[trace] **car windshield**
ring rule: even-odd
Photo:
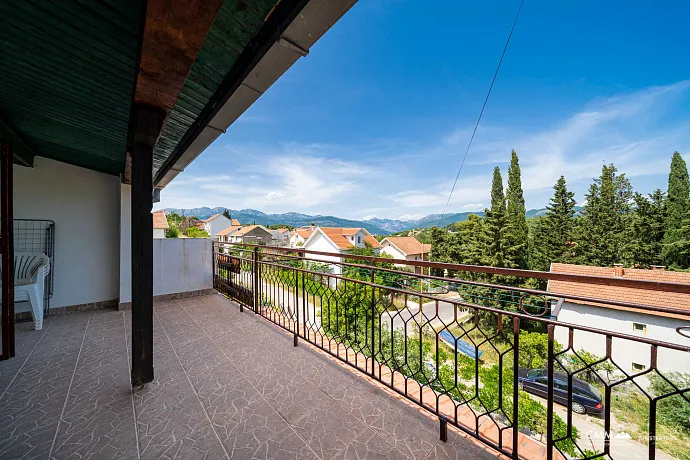
[[[589,391],[600,400],[602,399],[602,395],[600,391],[595,387],[593,385],[589,384],[588,387]]]
[[[545,375],[545,373],[546,373],[544,369],[533,369],[528,372],[527,377],[530,379],[534,379]]]

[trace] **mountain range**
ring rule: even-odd
[[[389,219],[374,218],[365,220],[354,220],[341,218],[333,216],[311,215],[292,212],[277,214],[268,214],[252,209],[234,210],[228,209],[232,218],[239,220],[241,224],[288,225],[296,227],[307,226],[312,223],[317,226],[332,227],[365,227],[370,233],[384,235],[417,228],[429,228],[435,226],[441,227],[452,223],[466,220],[468,215],[473,214],[483,216],[483,212],[466,212],[447,214],[441,219],[441,214],[431,214],[419,219],[411,220]],[[204,219],[216,214],[221,214],[227,208],[219,207],[201,207],[189,209],[167,208],[162,210],[167,213],[174,212],[181,215],[194,216],[200,219]],[[546,208],[533,209],[526,212],[527,219],[545,214]]]

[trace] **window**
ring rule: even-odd
[[[358,244],[361,243],[361,236],[357,236],[357,242]]]
[[[633,331],[642,333],[646,333],[646,324],[638,323],[633,323]]]
[[[645,366],[642,364],[632,362],[632,370],[635,371],[641,371],[645,370]]]

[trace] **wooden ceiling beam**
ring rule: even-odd
[[[206,37],[222,4],[222,0],[147,0],[145,24],[142,35],[141,50],[134,97],[134,105],[132,113],[136,114],[136,107],[144,106],[163,111],[167,114],[173,108]],[[123,183],[131,184],[131,159],[132,145],[128,149],[124,173],[121,178]],[[133,129],[137,126],[136,120],[131,116],[130,123],[131,142],[136,134]]]

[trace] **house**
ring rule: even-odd
[[[229,226],[233,225],[234,220],[239,226],[239,222],[235,219],[231,220],[221,214],[214,214],[208,218],[200,221],[203,223],[203,230],[207,232],[211,237],[216,237],[221,230],[225,229]]]
[[[347,228],[325,227],[316,227],[304,245],[304,249],[339,254],[346,254],[355,248],[362,248],[369,247],[373,248],[376,255],[381,248],[381,244],[364,228]],[[310,258],[327,262],[336,262],[331,265],[331,269],[334,274],[342,274],[342,268],[338,263],[342,263],[345,259],[339,255],[331,256],[314,254],[310,254]]]
[[[239,227],[235,230],[231,231],[224,235],[224,241],[231,243],[258,244],[269,245],[272,243],[273,235],[268,229],[261,225],[251,225]]]
[[[303,247],[307,241],[314,231],[315,227],[311,226],[309,227],[303,227],[294,229],[290,234],[289,241],[289,246],[293,248]]]
[[[290,236],[290,231],[286,228],[281,228],[273,230],[269,230],[273,236],[272,245],[283,246],[288,245]]]
[[[678,327],[690,327],[690,317],[671,313],[633,308],[565,297],[562,302],[551,309],[559,322],[607,330],[628,335],[630,339],[613,338],[612,359],[626,373],[641,372],[651,365],[649,345],[636,342],[634,337],[643,337],[688,346],[690,339],[677,332]],[[690,311],[690,294],[627,287],[611,286],[582,282],[550,280],[547,290],[555,296],[577,296],[658,307],[671,307]],[[603,277],[608,278],[684,284],[690,285],[690,273],[666,271],[663,267],[648,269],[623,268],[622,266],[606,267],[585,266],[559,263],[552,263],[550,271],[554,273]],[[606,341],[602,335],[574,329],[574,350],[583,349],[598,356],[606,356]],[[690,367],[690,355],[660,347],[658,361],[660,369],[687,372]],[[555,339],[566,348],[569,342],[569,330],[565,327],[555,327]]]
[[[419,242],[416,238],[411,236],[405,237],[386,237],[381,242],[381,252],[389,255],[398,260],[415,261],[422,261],[429,260],[429,256],[431,245]]]
[[[152,212],[153,222],[153,238],[166,238],[166,232],[169,228],[168,222],[164,212],[162,211]]]
[[[233,225],[224,229],[217,233],[217,237],[220,242],[229,242],[229,236],[236,232],[242,228],[242,226],[238,225]]]

